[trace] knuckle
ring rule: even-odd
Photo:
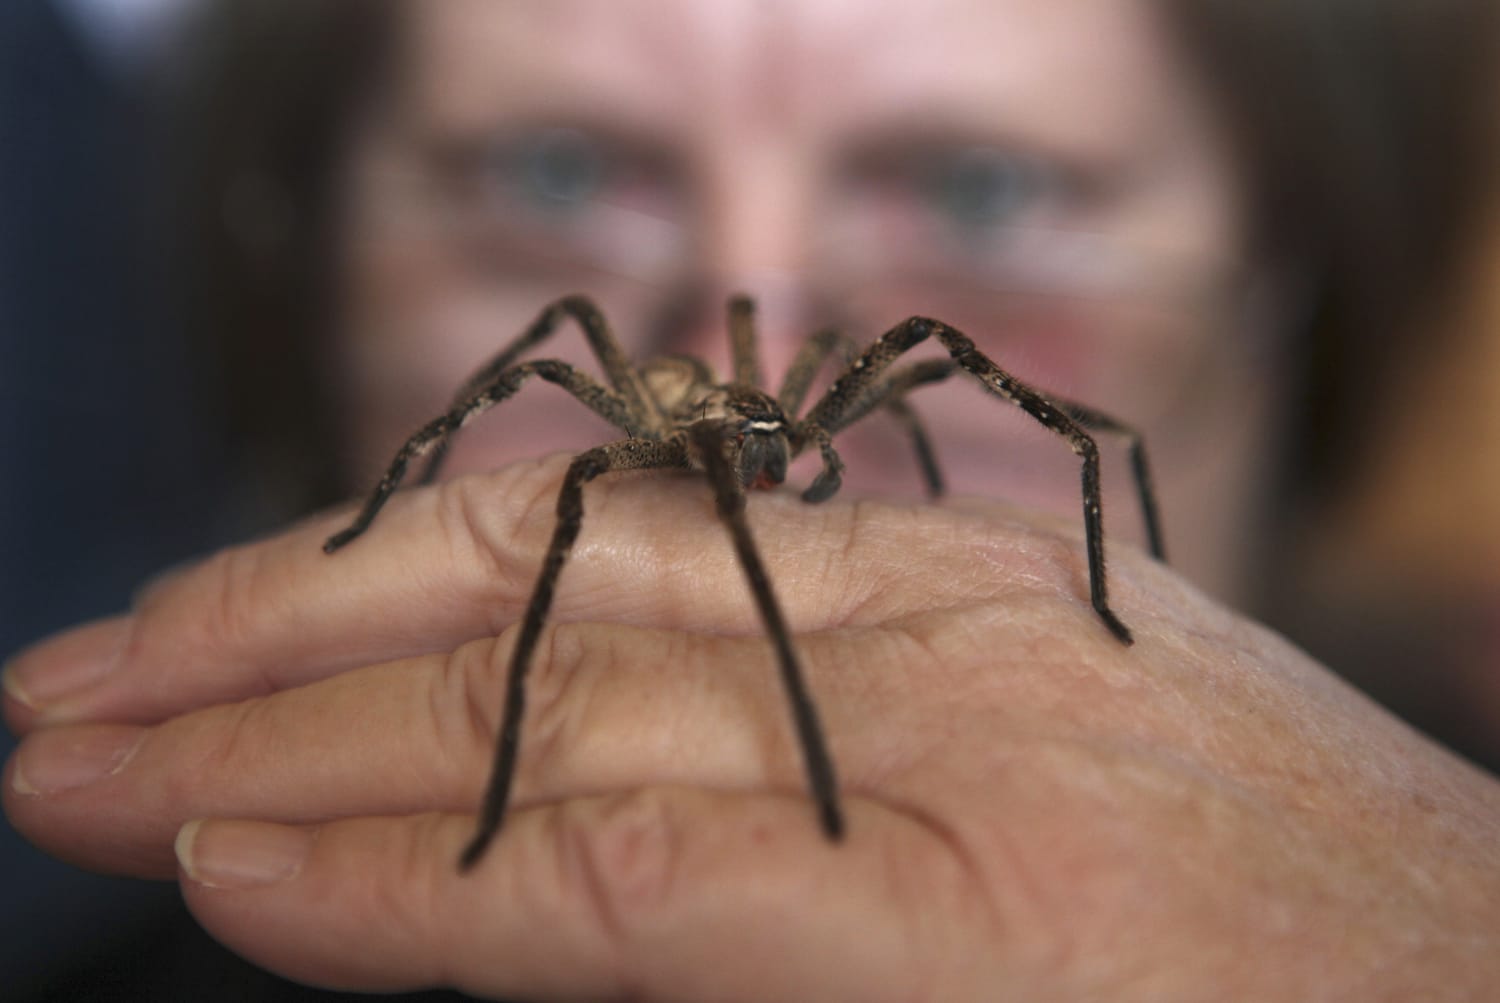
[[[472,786],[490,759],[498,728],[510,648],[503,637],[482,639],[464,645],[444,656],[441,670],[434,674],[428,700],[428,728],[433,741],[432,747],[439,750],[446,774]]]
[[[490,478],[459,478],[443,483],[438,490],[437,522],[442,536],[443,552],[451,567],[473,567],[473,580],[490,583],[503,595],[512,595],[525,578],[520,565],[525,558],[517,550],[517,542],[524,536],[519,531],[521,524],[510,526],[500,524],[505,521],[498,513],[497,496]]]
[[[381,858],[380,879],[369,883],[371,921],[380,925],[380,939],[402,944],[421,944],[423,949],[409,954],[408,962],[420,967],[413,974],[414,980],[446,985],[462,967],[452,956],[453,946],[464,942],[461,933],[469,918],[454,912],[451,891],[453,858],[449,816],[432,813],[404,819],[393,828]]]
[[[188,579],[198,572],[204,562],[197,558],[176,563],[156,571],[139,584],[132,593],[130,603],[131,609],[138,612],[148,610],[156,606],[163,596],[180,589],[183,581]]]
[[[178,737],[175,743],[181,748],[192,748],[192,754],[173,756],[163,782],[162,803],[186,808],[189,815],[202,813],[219,791],[232,790],[236,779],[250,774],[263,764],[264,744],[260,739],[263,699],[252,699],[224,707],[208,715],[198,715],[184,720],[181,726],[191,728],[192,733]]]
[[[165,633],[175,635],[174,645],[228,651],[240,650],[256,633],[256,625],[264,619],[271,593],[265,582],[266,573],[261,548],[254,546],[224,548],[193,568],[180,570],[151,586],[137,597],[135,627],[129,648],[132,653],[150,644],[151,640]],[[269,680],[258,679],[263,693],[271,690]]]
[[[515,625],[499,637],[468,643],[445,657],[442,669],[435,674],[429,695],[428,726],[442,755],[444,783],[452,779],[466,790],[480,782],[491,767],[515,656],[514,644],[521,632]],[[565,626],[546,628],[539,637],[526,680],[525,707],[521,729],[523,748],[518,762],[517,799],[524,802],[530,792],[557,782],[582,755],[594,683],[599,674],[586,669],[594,659],[574,630]]]
[[[241,548],[230,548],[215,556],[211,565],[217,573],[218,588],[214,610],[213,630],[232,644],[251,635],[250,620],[257,592],[258,562],[255,551]]]
[[[161,706],[180,706],[184,695],[177,687],[186,682],[199,702],[208,703],[268,695],[282,687],[277,666],[252,657],[270,627],[291,613],[285,598],[284,582],[277,581],[278,565],[263,543],[223,548],[196,567],[177,574],[142,597],[129,637],[121,652],[126,662],[149,673],[141,676],[138,695]],[[213,664],[213,670],[194,673],[185,679],[179,669],[195,661],[200,665]]]
[[[484,583],[484,590],[498,599],[497,609],[513,608],[530,594],[548,537],[556,520],[555,506],[566,457],[550,457],[515,463],[499,473],[459,478],[441,483],[437,492],[437,521],[443,536],[444,553],[453,567],[473,569],[468,579]]]
[[[599,675],[594,654],[584,639],[585,632],[565,626],[555,626],[544,630],[533,655],[527,696],[530,739],[524,746],[524,755],[533,765],[535,772],[543,776],[555,776],[566,771],[571,753],[579,749],[587,732],[593,686]]]
[[[642,934],[662,923],[676,898],[681,866],[681,834],[684,823],[671,796],[659,789],[643,789],[605,800],[577,806],[561,816],[563,865],[571,896],[587,914],[587,919],[604,934],[620,958],[630,958],[630,949]]]

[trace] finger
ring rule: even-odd
[[[517,815],[511,832],[473,872],[461,876],[453,865],[474,821],[467,815],[348,820],[307,832],[251,823],[211,822],[186,827],[179,844],[187,904],[211,934],[256,963],[300,981],[371,992],[444,985],[487,997],[536,999],[733,1000],[800,999],[837,1000],[961,999],[952,983],[977,977],[953,959],[994,957],[1003,945],[961,860],[938,834],[909,818],[863,802],[853,805],[854,836],[833,847],[806,824],[796,799],[658,788],[531,809]]]
[[[173,872],[169,845],[179,826],[189,818],[215,815],[308,823],[341,817],[473,809],[489,775],[511,652],[510,634],[501,641],[476,641],[447,656],[425,656],[354,671],[263,699],[206,708],[149,729],[115,725],[59,726],[27,738],[12,763],[5,803],[14,825],[48,851],[91,869],[161,878]],[[803,791],[803,764],[768,644],[764,638],[729,638],[605,625],[563,625],[545,635],[533,668],[513,803],[517,806],[656,784]],[[911,675],[931,673],[932,640],[897,629],[853,628],[806,637],[802,646],[807,674],[847,785],[899,793],[902,764],[921,760],[928,744],[944,742],[925,721],[949,722],[969,696],[956,677],[926,700],[923,720],[911,720]],[[972,659],[957,642],[949,644],[954,667]],[[963,634],[933,622],[928,634]]]
[[[71,632],[21,654],[6,672],[6,714],[13,728],[24,735],[39,724],[93,719],[149,723],[186,709],[281,690],[354,667],[408,655],[449,650],[468,640],[499,634],[529,597],[553,520],[552,505],[563,462],[555,459],[400,495],[365,536],[330,557],[320,550],[324,539],[347,521],[348,514],[313,519],[273,539],[230,549],[147,590],[134,615]],[[878,504],[808,506],[781,492],[757,499],[750,518],[791,622],[800,629],[874,622],[915,609],[1002,595],[1041,581],[1070,594],[1085,594],[1076,539],[1031,533],[1023,520]],[[559,586],[553,618],[599,620],[720,632],[746,632],[759,628],[740,573],[707,494],[690,476],[604,477],[587,491],[585,528]]]
[[[134,614],[66,633],[21,653],[5,671],[9,719],[23,733],[36,725],[98,718],[150,722],[187,708],[272,692],[359,665],[442,648],[504,628],[524,590],[525,567],[535,566],[545,503],[538,464],[500,475],[494,497],[479,501],[480,485],[407,492],[395,501],[365,539],[332,557],[322,552],[323,541],[350,518],[347,513],[312,518],[275,537],[228,549],[149,584],[138,597]]]

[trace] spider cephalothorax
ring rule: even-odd
[[[730,466],[742,488],[769,488],[781,484],[785,479],[793,448],[789,441],[792,425],[776,401],[757,389],[734,385],[702,386],[680,419],[682,427],[688,430],[689,458],[695,468],[704,470],[708,461],[695,444],[699,438],[691,432],[698,425],[712,426],[716,430],[709,441],[719,441],[731,460]]]
[[[352,524],[323,545],[330,554],[363,533],[404,477],[411,459],[430,456],[422,481],[433,480],[456,430],[510,396],[533,375],[557,384],[628,436],[578,454],[568,468],[556,502],[557,522],[513,652],[493,768],[476,833],[459,862],[466,869],[480,858],[503,822],[516,762],[525,696],[525,680],[560,574],[583,523],[582,487],[602,473],[630,469],[683,468],[701,471],[713,487],[718,515],[726,526],[777,655],[821,825],[832,840],[842,836],[843,825],[833,768],[790,635],[744,515],[746,489],[772,487],[784,481],[790,461],[809,448],[819,451],[823,467],[801,497],[810,503],[826,500],[839,489],[843,465],[831,441],[837,433],[877,409],[888,410],[904,425],[916,451],[930,495],[942,494],[943,484],[921,423],[904,400],[909,390],[965,371],[995,395],[1015,404],[1066,440],[1081,462],[1082,496],[1091,603],[1104,625],[1124,644],[1132,643],[1131,633],[1107,603],[1098,447],[1087,430],[1101,431],[1127,439],[1151,552],[1161,559],[1163,549],[1143,444],[1137,432],[1098,411],[1044,395],[1003,371],[959,331],[930,318],[912,317],[892,328],[862,351],[834,330],[816,333],[799,350],[775,398],[761,389],[751,301],[733,297],[728,308],[734,372],[730,383],[718,383],[702,360],[674,355],[636,367],[623,353],[594,304],[575,295],[548,306],[530,326],[464,385],[451,408],[408,438]],[[605,372],[608,386],[564,362],[546,359],[517,362],[524,353],[549,337],[567,316],[577,321]],[[845,356],[845,367],[804,417],[795,418],[819,368],[837,351]],[[942,344],[949,356],[891,369],[898,357],[930,337]]]

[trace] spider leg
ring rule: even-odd
[[[737,294],[728,301],[728,329],[730,334],[732,355],[732,381],[740,385],[759,388],[762,384],[754,319],[754,301],[747,296]]]
[[[1166,561],[1164,540],[1154,488],[1143,437],[1138,430],[1092,408],[1072,402],[1053,398],[1075,421],[1086,428],[1103,432],[1123,438],[1127,445],[1134,480],[1150,552],[1154,558],[1162,562]]]
[[[598,383],[585,373],[557,360],[534,360],[503,371],[492,377],[488,385],[467,397],[449,411],[435,418],[412,435],[398,450],[384,475],[351,525],[324,542],[324,551],[331,554],[363,533],[401,482],[411,461],[446,443],[457,430],[485,411],[513,395],[528,378],[536,376],[560,386],[608,422],[628,432],[636,429],[637,417],[627,401]]]
[[[916,387],[944,380],[959,368],[950,359],[924,360],[896,373],[850,408],[829,431],[833,434],[855,423],[877,407],[885,407],[906,425],[913,440],[933,498],[942,493],[942,481],[929,443],[917,416],[904,406],[904,395]],[[1104,432],[1125,439],[1149,550],[1155,559],[1166,562],[1164,537],[1143,435],[1136,429],[1096,409],[1053,396],[1049,398],[1085,429]]]
[[[666,440],[626,439],[592,449],[577,456],[568,468],[556,501],[557,521],[513,649],[493,765],[480,811],[476,832],[460,857],[459,869],[464,872],[478,862],[501,827],[507,808],[516,767],[525,703],[525,685],[534,652],[551,605],[560,574],[581,529],[583,515],[582,486],[604,473],[631,469],[689,467],[690,461],[681,436]]]
[[[842,352],[846,363],[859,350],[853,339],[834,328],[818,330],[805,340],[786,372],[778,396],[778,403],[786,414],[795,414],[800,410],[814,378],[829,357],[837,351]]]
[[[818,446],[823,462],[822,468],[813,481],[801,494],[802,500],[809,503],[820,503],[829,499],[840,489],[845,466],[832,444],[831,434],[821,427],[798,427],[793,435],[795,452],[799,452],[810,441]]]
[[[930,441],[920,417],[903,399],[905,393],[916,386],[946,378],[953,369],[952,362],[944,361],[920,363],[869,389],[864,397],[838,425],[827,429],[830,437],[878,407],[887,409],[906,430],[911,439],[929,496],[935,498],[944,494],[944,484]],[[778,396],[778,403],[787,414],[797,414],[816,373],[834,352],[842,352],[846,366],[857,356],[858,346],[850,337],[835,329],[825,329],[815,333],[805,341],[788,369]],[[825,470],[820,476],[824,481],[834,479],[833,491],[822,487],[814,500],[826,500],[837,487],[836,474],[830,475],[827,454],[825,450]]]
[[[1081,461],[1081,490],[1092,608],[1121,643],[1133,644],[1131,632],[1110,608],[1107,597],[1099,450],[1092,436],[1064,408],[1005,371],[977,349],[971,339],[955,329],[929,318],[912,317],[884,333],[857,357],[824,394],[796,430],[799,439],[827,436],[830,429],[843,427],[851,413],[856,413],[883,373],[900,355],[933,336],[942,343],[957,366],[972,374],[988,391],[1018,406],[1044,426],[1062,436]]]
[[[949,358],[923,361],[897,371],[870,390],[842,416],[836,426],[828,430],[831,435],[855,423],[877,408],[885,409],[903,426],[912,442],[929,497],[935,500],[944,494],[945,486],[935,453],[922,421],[905,399],[905,395],[914,388],[947,379],[958,368]]]
[[[946,493],[946,487],[935,452],[921,419],[913,409],[902,398],[893,398],[884,403],[884,408],[902,425],[911,441],[922,476],[928,499],[935,500],[940,498]]]
[[[636,427],[662,433],[666,427],[665,421],[597,306],[589,298],[575,295],[563,298],[546,306],[526,329],[469,378],[455,395],[451,409],[456,409],[494,382],[501,373],[512,367],[521,355],[550,338],[564,320],[571,317],[583,332],[610,385],[634,415]],[[452,442],[451,436],[441,439],[433,448],[417,483],[426,485],[436,479]],[[620,426],[634,434],[632,429]]]
[[[813,700],[804,680],[787,625],[758,552],[745,515],[745,493],[726,454],[724,433],[718,423],[704,420],[689,428],[690,439],[714,490],[718,515],[729,531],[740,562],[766,628],[774,646],[802,752],[810,789],[817,806],[822,827],[829,840],[839,841],[844,830],[836,777]]]

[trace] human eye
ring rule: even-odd
[[[641,214],[676,211],[683,197],[682,185],[669,155],[627,138],[585,128],[523,126],[496,130],[492,133],[448,138],[433,145],[429,160],[435,168],[439,188],[451,209],[472,225],[554,227],[563,231],[588,227],[620,210]]]
[[[520,125],[451,143],[446,158],[446,215],[454,236],[491,260],[532,268],[545,261],[564,267],[598,267],[620,272],[652,271],[669,267],[682,250],[682,224],[689,198],[676,159],[666,151],[634,138],[588,127]]]
[[[978,142],[910,142],[860,150],[847,163],[829,213],[848,242],[866,245],[872,241],[898,255],[905,254],[945,269],[981,267],[994,255],[1008,256],[1019,235],[1045,228],[1071,228],[1081,221],[1084,204],[1075,172],[1058,160],[1007,145]]]
[[[1055,302],[1116,291],[1135,281],[1140,259],[1115,236],[1111,221],[1117,198],[1105,166],[1013,144],[963,141],[915,143],[908,141],[851,160],[835,198],[828,199],[821,260],[832,280],[854,290],[903,290],[914,309],[945,296],[964,302],[999,293],[1047,295]]]
[[[514,207],[546,216],[563,218],[576,216],[608,191],[622,167],[619,157],[597,138],[579,130],[558,128],[535,131],[495,141],[485,150],[482,163],[486,193],[491,199],[512,203]]]
[[[1056,173],[1041,159],[998,148],[972,147],[935,152],[921,157],[908,169],[912,196],[937,225],[963,241],[993,236],[997,228],[1016,225],[1045,207],[1046,202],[1059,194]]]

